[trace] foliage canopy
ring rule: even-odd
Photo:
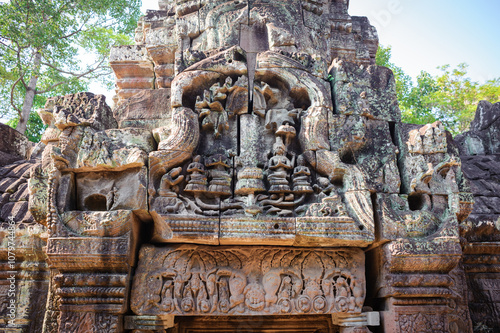
[[[447,65],[437,68],[442,72],[434,76],[424,70],[416,77],[416,85],[403,70],[390,61],[391,55],[391,47],[380,46],[377,53],[376,60],[377,65],[385,66],[393,70],[395,76],[397,95],[404,123],[425,124],[434,122],[438,120],[442,122],[448,130],[455,135],[468,130],[470,123],[473,119],[479,101],[484,100],[495,103],[500,101],[500,77],[482,84],[474,81],[467,76],[467,64],[461,63],[454,69]]]
[[[13,0],[0,3],[0,83],[0,116],[4,118],[17,118],[17,129],[24,134],[29,118],[36,122],[37,116],[30,116],[31,109],[42,107],[47,97],[87,90],[90,80],[99,80],[108,85],[112,84],[111,71],[107,63],[109,50],[112,45],[128,44],[132,42],[130,35],[133,31],[140,14],[141,0]]]

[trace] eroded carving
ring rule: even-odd
[[[265,314],[360,313],[365,297],[365,287],[363,263],[364,255],[360,250],[317,250],[249,247],[237,249],[233,248],[213,248],[178,246],[161,249],[145,245],[141,250],[139,267],[134,282],[132,298],[132,308],[135,313],[142,315],[178,314],[183,315]]]

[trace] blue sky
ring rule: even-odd
[[[373,0],[351,0],[349,13],[354,16],[367,16],[370,20],[371,24],[377,27],[380,43],[385,46],[392,45],[392,61],[407,73],[414,77],[423,69],[435,75],[440,72],[435,67],[448,64],[454,67],[458,64],[464,62],[469,64],[469,76],[476,81],[483,82],[489,79],[500,77],[500,0]]]
[[[422,69],[434,74],[440,73],[436,68],[442,65],[449,64],[454,67],[463,62],[469,64],[469,76],[476,81],[483,82],[489,79],[500,77],[500,0],[356,0],[350,0],[350,6],[349,13],[354,16],[367,16],[377,28],[381,45],[392,45],[392,61],[412,77],[416,77]],[[143,0],[143,9],[158,9],[157,0]]]

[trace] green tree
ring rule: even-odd
[[[411,77],[404,72],[403,69],[397,66],[393,63],[391,61],[392,50],[391,46],[383,47],[385,46],[380,45],[377,51],[376,58],[376,65],[387,67],[393,71],[396,83],[396,90],[398,101],[403,101],[407,98],[410,93],[412,86],[412,81]]]
[[[35,112],[31,112],[29,115],[29,119],[27,123],[27,129],[25,133],[29,141],[35,142],[39,142],[46,127],[43,122],[39,115]],[[13,128],[16,128],[19,118],[16,117],[9,120],[6,124]]]
[[[479,101],[486,100],[495,103],[500,101],[500,78],[481,84],[470,79],[467,75],[468,64],[461,63],[454,70],[448,65],[439,67],[441,73],[434,76],[427,72],[423,71],[416,77],[416,85],[402,69],[391,62],[391,47],[380,46],[377,54],[376,61],[377,65],[385,66],[393,70],[396,82],[397,97],[402,113],[402,121],[409,123],[422,124],[431,123],[438,120],[442,122],[448,130],[454,134],[462,133],[468,129],[473,118]]]
[[[99,80],[110,85],[110,68],[107,63],[108,52],[111,45],[131,44],[130,34],[133,30],[140,15],[141,0],[11,0],[10,2],[0,3],[0,81],[0,117],[18,118],[16,128],[19,132],[24,133],[30,118],[36,121],[36,117],[29,117],[33,107],[42,106],[46,97],[86,90],[89,80]]]
[[[416,85],[414,87],[412,82],[408,94],[400,102],[400,108],[402,112],[402,119],[404,122],[416,124],[423,124],[432,123],[438,120],[436,113],[430,104],[432,98],[432,94],[438,90],[438,89],[435,79],[428,72],[423,71],[417,76]]]
[[[470,122],[473,120],[478,103],[482,100],[487,100],[493,103],[500,102],[500,79],[490,80],[483,84],[473,81],[467,75],[468,64],[462,63],[453,69],[448,65],[439,67],[442,73],[434,77],[437,89],[430,94],[425,102],[431,107],[436,114],[438,119],[454,134],[461,133],[469,129]]]

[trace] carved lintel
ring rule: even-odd
[[[141,250],[131,295],[131,310],[138,315],[174,315],[179,316],[210,315],[226,316],[237,315],[289,315],[347,313],[360,314],[365,297],[364,255],[362,250],[345,248],[331,249],[317,249],[280,247],[272,248],[260,246],[248,247],[212,247],[187,245],[163,247],[145,245]]]
[[[124,330],[157,330],[166,329],[174,327],[175,315],[165,315],[163,316],[124,316]]]
[[[192,216],[158,214],[157,212],[152,212],[152,215],[155,222],[154,234],[152,239],[157,242],[180,243],[194,243],[210,245],[219,245],[219,219],[214,217]]]
[[[352,218],[344,216],[338,217],[297,217],[296,236],[295,246],[311,246],[310,244],[317,246],[357,246],[361,247],[366,246],[373,242],[374,238],[374,233],[364,229],[362,231]]]
[[[358,314],[342,314],[338,313],[336,314],[332,314],[332,323],[339,326],[344,327],[352,327],[375,326],[380,326],[380,316],[379,312],[371,311],[373,312],[366,312]]]

